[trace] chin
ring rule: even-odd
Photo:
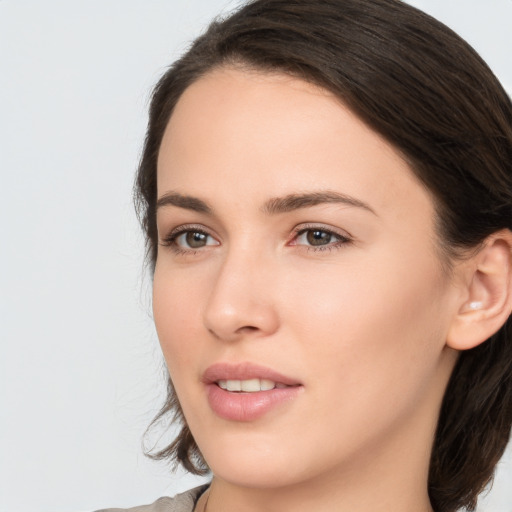
[[[266,439],[261,439],[261,435],[234,433],[231,430],[230,434],[224,433],[209,439],[204,443],[198,442],[199,447],[213,474],[218,477],[232,484],[244,487],[276,488],[292,484],[301,478],[293,475],[292,468],[300,468],[295,458],[286,447],[275,439],[268,439],[268,435],[262,435]]]
[[[278,464],[271,460],[248,461],[244,458],[230,457],[225,457],[217,464],[213,464],[212,471],[214,476],[239,487],[249,488],[270,489],[282,488],[303,482],[303,479],[300,475],[296,475],[291,472],[289,463],[284,465]]]
[[[332,447],[320,449],[324,452],[320,454],[315,450],[306,450],[307,446],[318,446],[319,443],[304,443],[301,447],[295,439],[293,443],[287,443],[282,435],[271,436],[268,432],[264,434],[254,432],[235,435],[232,431],[228,434],[219,434],[214,440],[210,439],[202,452],[214,476],[234,485],[246,488],[275,489],[296,486],[312,480],[335,467],[344,456],[338,452],[334,455]]]

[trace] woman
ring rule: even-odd
[[[256,0],[208,29],[162,78],[154,91],[146,142],[135,186],[154,281],[153,305],[156,328],[170,374],[168,400],[158,417],[173,413],[183,426],[178,439],[152,456],[172,459],[194,473],[213,472],[212,484],[135,510],[224,511],[454,511],[462,507],[473,509],[508,441],[512,419],[512,106],[500,84],[475,52],[449,29],[416,9],[395,0]]]

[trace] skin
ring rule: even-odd
[[[188,425],[214,475],[207,512],[254,511],[429,511],[427,476],[432,441],[442,397],[458,354],[445,344],[463,295],[457,265],[449,276],[443,269],[434,223],[433,200],[396,151],[327,91],[288,76],[226,68],[214,70],[190,86],[180,99],[165,132],[158,159],[158,197],[176,193],[197,198],[211,206],[211,214],[167,203],[158,209],[157,220],[160,243],[154,277],[154,317],[161,346]],[[302,387],[296,398],[279,406],[253,422],[222,420],[210,408],[201,376],[214,362],[255,362],[301,381]],[[342,203],[324,203],[271,215],[261,208],[270,199],[287,195],[327,191],[348,195],[368,207]],[[169,234],[179,228],[207,233],[205,245],[192,249],[183,235],[169,245]],[[323,233],[325,245],[311,247],[311,228],[333,232],[331,237]],[[204,509],[205,495],[197,508]],[[297,228],[310,230],[297,235]]]

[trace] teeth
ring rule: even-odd
[[[277,387],[275,382],[265,379],[261,379],[260,383],[260,387],[262,391],[274,389],[272,388]]]
[[[242,390],[241,385],[241,381],[231,380],[227,380],[227,390],[230,391],[240,391]]]
[[[281,384],[277,384],[271,380],[263,379],[256,379],[240,380],[220,380],[216,383],[220,386],[219,387],[225,390],[237,392],[255,392],[271,390],[277,387],[280,388],[287,387]]]
[[[241,381],[241,390],[245,392],[256,392],[261,390],[260,381],[259,379],[249,379],[251,380],[247,380]]]

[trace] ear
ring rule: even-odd
[[[464,262],[464,287],[457,313],[453,319],[447,338],[447,346],[457,350],[465,350],[470,349],[484,342],[501,328],[512,312],[512,232],[508,230],[501,230],[488,237],[480,250]]]

